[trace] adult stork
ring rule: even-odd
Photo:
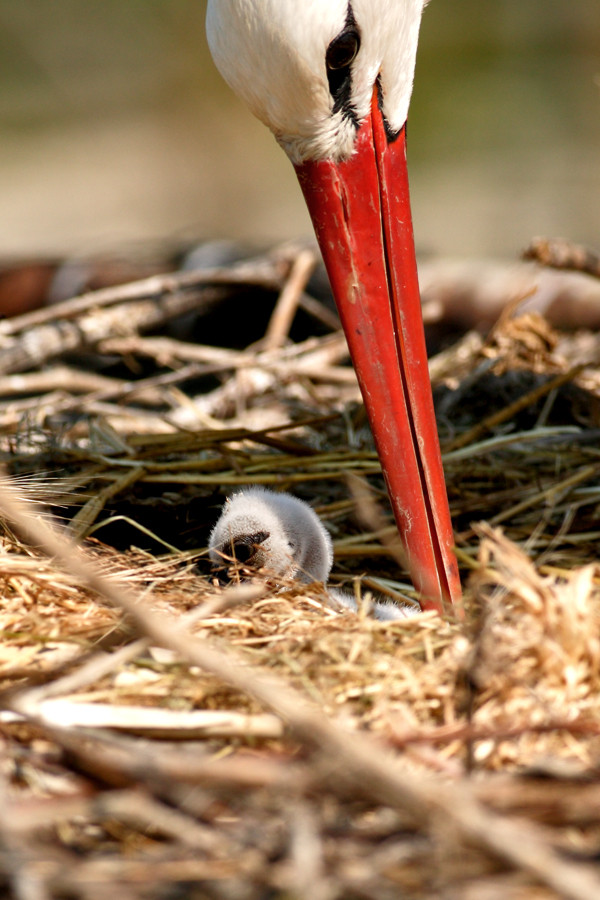
[[[362,392],[394,513],[407,555],[409,569],[423,608],[441,609],[460,597],[460,585],[429,379],[416,266],[406,164],[406,122],[412,86],[423,0],[208,0],[207,35],[214,60],[224,78],[274,134],[294,166],[310,212]]]

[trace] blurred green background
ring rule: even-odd
[[[85,253],[112,250],[147,240],[235,237],[261,244],[309,234],[310,225],[289,163],[264,127],[253,120],[222,83],[209,58],[204,31],[205,0],[0,0],[0,254]],[[424,253],[512,256],[535,234],[559,235],[600,246],[600,4],[586,0],[434,0],[424,14],[414,96],[409,123],[409,154],[417,244]]]

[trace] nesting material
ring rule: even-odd
[[[369,601],[382,593],[394,600],[411,591],[390,542],[393,532],[377,462],[337,337],[309,338],[304,345],[276,342],[268,351],[210,348],[211,405],[184,371],[197,345],[182,339],[161,347],[173,369],[98,382],[69,375],[72,391],[46,368],[28,380],[27,394],[5,394],[0,409],[3,459],[14,479],[0,489],[3,529],[0,538],[3,841],[12,851],[0,859],[0,876],[10,897],[34,883],[40,897],[120,895],[158,900],[182,890],[189,898],[338,897],[572,897],[600,897],[597,762],[600,750],[600,579],[596,561],[598,535],[597,366],[575,369],[574,341],[515,310],[481,341],[463,340],[447,351],[443,369],[451,384],[437,384],[441,431],[459,557],[466,586],[463,620],[429,613],[387,623],[368,616]],[[211,575],[206,548],[225,496],[253,483],[307,497],[333,537],[332,581],[354,594],[358,612],[333,610],[322,590],[303,581],[218,586]],[[363,477],[385,521],[364,524],[348,487],[348,475]],[[260,375],[242,389],[240,360],[250,358]],[[155,340],[131,335],[126,352]]]

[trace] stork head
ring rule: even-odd
[[[378,87],[383,115],[391,133],[398,133],[406,121],[411,93],[423,0],[278,0],[208,0],[207,31],[210,49],[221,74],[239,96],[243,98],[255,115],[268,126],[294,163],[329,158],[341,161],[353,152],[359,125],[369,113],[374,87]]]

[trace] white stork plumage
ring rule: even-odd
[[[293,163],[311,215],[362,392],[398,527],[406,550],[411,576],[425,608],[441,609],[460,597],[460,586],[430,386],[420,304],[406,168],[405,127],[411,93],[423,0],[208,0],[207,31],[211,54],[225,79],[273,133]]]
[[[232,562],[257,570],[281,587],[289,587],[294,580],[304,583],[316,582],[327,585],[333,561],[333,549],[330,535],[316,513],[307,503],[287,493],[279,493],[259,487],[252,487],[238,492],[227,500],[209,538],[209,555],[217,569],[227,569]],[[413,615],[416,608],[408,604],[402,605],[376,600],[370,605],[374,617],[383,620],[397,620]],[[331,587],[326,589],[326,597],[333,608],[342,607],[357,611],[357,603],[353,594]]]

